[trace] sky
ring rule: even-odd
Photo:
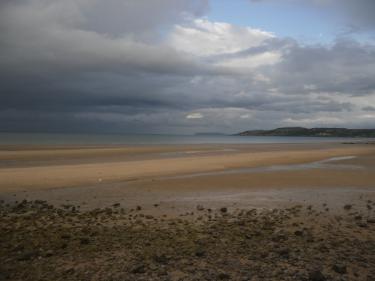
[[[267,129],[290,126],[323,127],[375,128],[375,1],[371,0],[101,0],[2,0],[0,6],[0,132],[112,133],[193,134],[199,132],[213,132],[232,133],[253,129]]]

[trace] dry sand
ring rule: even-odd
[[[335,205],[352,202],[361,196],[375,199],[374,187],[375,177],[375,145],[356,144],[330,144],[296,144],[238,145],[199,145],[100,147],[0,147],[0,200],[42,199],[58,205],[70,202],[87,209],[109,206],[115,203],[120,203],[131,208],[141,205],[155,213],[153,205],[159,204],[158,213],[176,214],[193,209],[199,204],[218,208],[222,205],[230,206],[234,208],[283,206],[295,202],[303,202],[321,204],[322,200]],[[310,166],[307,164],[335,157],[345,157],[356,156],[352,159],[343,159],[331,162],[327,165]],[[269,168],[276,165],[276,169]]]
[[[178,156],[171,154],[169,158],[159,157],[165,155],[166,148],[157,149],[152,147],[134,148],[126,148],[121,150],[125,155],[124,161],[101,161],[101,157],[119,153],[117,149],[99,148],[94,149],[44,150],[0,151],[0,159],[10,161],[24,161],[29,158],[45,157],[51,159],[55,154],[57,158],[64,157],[74,162],[67,164],[60,164],[48,163],[48,165],[23,167],[1,167],[0,172],[0,190],[8,190],[50,188],[85,185],[106,182],[113,182],[134,180],[149,177],[156,177],[212,171],[220,171],[229,169],[286,164],[306,163],[339,156],[354,155],[358,156],[375,152],[375,148],[368,146],[343,146],[336,148],[311,148],[307,147],[303,150],[290,148],[273,151],[254,151],[250,152],[244,151],[215,150],[208,155],[209,151],[199,147],[189,147],[184,149],[185,157]],[[142,154],[151,151],[160,153],[151,159],[141,160],[129,160],[125,158],[131,154]],[[75,163],[74,160],[79,161],[89,153],[98,157],[90,163]],[[167,151],[181,153],[181,148],[173,150],[169,148]]]

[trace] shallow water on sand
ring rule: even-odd
[[[302,164],[275,165],[262,167],[233,169],[222,171],[218,171],[199,173],[195,173],[191,174],[174,176],[170,177],[163,177],[163,179],[178,179],[200,177],[207,176],[226,175],[235,174],[252,173],[263,172],[286,171],[300,170],[317,169],[363,169],[363,167],[358,165],[338,164],[333,162],[353,159],[357,156],[344,156],[342,157],[336,157],[330,158],[320,161]]]

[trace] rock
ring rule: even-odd
[[[104,210],[107,215],[112,215],[113,211],[111,208],[107,208]]]
[[[72,267],[68,268],[67,271],[66,269],[64,273],[67,275],[71,275],[75,273],[75,269]]]
[[[86,245],[90,243],[90,239],[86,237],[82,237],[81,239],[80,237],[80,241],[81,245]]]
[[[277,251],[277,252],[281,257],[285,258],[289,258],[289,254],[290,252],[288,248],[282,248]]]
[[[9,277],[9,276],[4,273],[0,272],[0,281],[7,280],[11,279]]]
[[[260,253],[260,257],[263,258],[263,259],[268,257],[269,255],[269,253],[265,251]]]
[[[144,274],[146,272],[145,267],[143,264],[142,264],[135,266],[131,271],[131,273],[136,274]]]
[[[62,204],[61,207],[66,210],[70,209],[72,206],[73,205],[67,204]]]
[[[303,231],[302,230],[298,230],[293,233],[297,236],[303,236]]]
[[[49,257],[53,256],[54,252],[52,250],[48,250],[47,252],[46,250],[45,257]]]
[[[120,207],[120,203],[116,203],[112,205],[115,209],[116,208]]]
[[[353,207],[352,206],[351,204],[348,204],[344,205],[344,207],[345,210],[349,210]]]
[[[14,252],[23,251],[25,247],[23,246],[25,245],[20,244],[16,246],[13,250]]]
[[[67,240],[71,238],[72,237],[68,234],[62,234],[60,237],[65,240]]]
[[[279,229],[275,231],[271,237],[271,240],[275,242],[279,242],[288,240],[288,233],[281,229]]]
[[[342,216],[336,215],[334,217],[337,222],[341,222],[343,220]]]
[[[218,280],[230,280],[230,275],[225,273],[220,273],[218,276]]]
[[[322,272],[317,270],[318,271],[313,271],[309,273],[309,275],[308,280],[311,281],[326,281],[327,279],[323,274]]]
[[[369,226],[364,222],[358,222],[357,224],[358,226],[363,228],[367,228]]]
[[[252,239],[252,235],[248,234],[245,234],[245,238],[248,239]],[[275,240],[278,241],[280,240]]]
[[[309,243],[313,243],[315,241],[313,236],[310,234],[309,234],[306,239],[306,242]]]
[[[36,257],[37,255],[38,257],[38,252],[34,250],[30,250],[30,251],[25,252],[22,254],[21,255],[18,259],[20,261],[27,261],[32,259]]]
[[[205,208],[201,205],[198,205],[197,208],[198,211],[203,211],[204,209]]]
[[[337,273],[341,274],[345,274],[347,273],[347,269],[345,265],[340,264],[336,264],[332,266],[332,269]]]
[[[371,224],[375,223],[375,218],[368,218],[367,221],[367,223],[371,223]]]
[[[164,254],[158,254],[154,256],[153,259],[156,262],[160,264],[167,264],[169,260],[167,256]]]
[[[204,257],[206,253],[203,249],[198,249],[195,253],[196,256],[199,257]]]
[[[138,211],[142,210],[142,207],[141,206],[137,206],[136,209]]]
[[[221,209],[220,207],[220,212],[222,213],[226,213],[228,211],[226,207],[222,207]]]

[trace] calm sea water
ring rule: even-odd
[[[0,133],[0,144],[19,144],[42,145],[119,145],[123,144],[140,145],[163,144],[242,144],[283,143],[310,143],[333,142],[353,142],[364,141],[367,139],[333,138],[307,137],[251,137],[219,135],[133,135],[117,135],[102,134],[98,135],[90,134],[40,134]]]

